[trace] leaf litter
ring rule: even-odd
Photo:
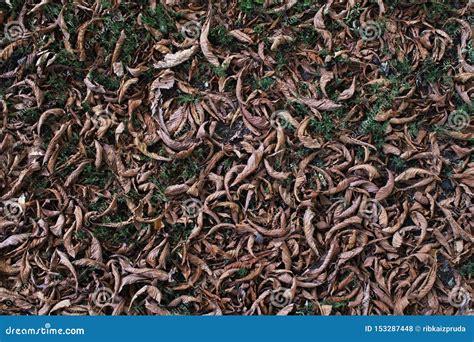
[[[0,314],[129,315],[435,315],[472,314],[473,276],[473,216],[472,193],[474,185],[472,98],[474,94],[473,5],[467,0],[451,1],[262,1],[110,1],[12,1],[0,3]]]

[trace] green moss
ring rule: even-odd
[[[375,121],[373,117],[368,117],[362,122],[361,126],[362,132],[365,134],[370,134],[372,137],[373,142],[374,142],[377,147],[381,147],[385,140],[385,130],[387,126],[387,123],[382,123]]]
[[[66,79],[65,79],[63,75],[53,74],[48,78],[47,84],[49,85],[49,86],[51,90],[58,92],[63,92],[67,89],[68,85],[68,83]]]
[[[252,16],[253,16],[257,13],[263,9],[264,1],[265,0],[239,0],[239,7],[241,11],[247,15]]]
[[[88,164],[84,169],[81,175],[81,183],[85,185],[93,185],[98,186],[102,188],[113,178],[113,173],[109,170],[97,170],[94,165]]]
[[[255,81],[253,85],[254,90],[255,89],[259,89],[264,91],[268,91],[274,83],[276,81],[271,77],[262,77],[264,78]]]
[[[197,94],[184,94],[177,97],[177,101],[179,105],[192,104],[197,104],[201,99],[201,97]]]
[[[0,10],[13,16],[13,17],[17,17],[17,16],[21,10],[22,6],[24,5],[24,1],[22,0],[10,0],[10,7],[6,1],[4,1],[0,2]]]
[[[21,119],[25,124],[32,125],[37,122],[41,114],[39,110],[32,108],[28,108],[19,112],[19,117],[20,115]]]
[[[456,9],[453,5],[453,0],[437,0],[433,1],[427,2],[423,4],[424,12],[426,13],[428,20],[434,23],[441,21],[444,21],[452,16],[456,14]]]
[[[346,307],[350,301],[346,300],[339,302],[335,302],[324,300],[320,302],[320,304],[325,305],[330,305],[334,308],[336,309]]]
[[[155,189],[151,198],[151,202],[157,204],[162,204],[168,202],[169,202],[169,200],[165,194],[164,192],[165,188],[161,186],[157,189]]]
[[[334,135],[335,125],[329,115],[323,115],[323,119],[321,121],[314,119],[316,118],[311,118],[309,124],[310,126],[316,133],[324,136],[326,140],[330,140],[333,139]]]
[[[226,171],[228,171],[231,167],[233,163],[233,160],[229,158],[230,159],[226,159],[222,161],[221,165],[223,166],[223,170]]]
[[[310,46],[316,43],[318,37],[318,33],[317,32],[313,26],[308,26],[310,27],[305,27],[297,30],[296,37],[297,42],[301,42],[305,45],[310,45]]]
[[[103,73],[102,73],[97,70],[95,70],[90,73],[90,78],[104,87],[105,89],[113,91],[117,91],[118,90],[120,86],[120,82],[118,78],[114,76],[108,76]]]
[[[61,4],[55,3],[49,3],[45,5],[42,8],[44,16],[49,20],[47,21],[53,21],[57,19],[61,10],[62,6]]]
[[[219,66],[210,65],[210,67],[214,74],[219,77],[226,77],[227,75],[227,65]]]
[[[309,301],[306,300],[304,305],[300,307],[298,307],[295,313],[295,314],[300,316],[313,315],[315,314],[315,308],[313,303]]]
[[[245,268],[240,268],[237,273],[237,277],[240,278],[242,278],[248,275],[249,274],[249,270]]]
[[[210,29],[209,34],[209,41],[214,45],[220,45],[226,47],[231,47],[234,42],[234,38],[228,34],[226,27],[222,25],[218,25]]]
[[[313,10],[314,11],[318,10],[318,7],[315,6],[319,3],[318,2],[317,0],[299,0],[295,6],[293,7],[294,9],[297,13],[305,11]]]
[[[150,178],[151,182],[156,185],[157,189],[154,190],[152,197],[152,201],[155,203],[164,203],[169,201],[169,200],[164,193],[165,189],[170,185],[185,182],[199,175],[202,168],[197,158],[199,154],[199,150],[193,153],[192,156],[185,159],[175,160],[171,162],[162,162],[158,168],[157,175]]]
[[[282,182],[281,180],[281,184],[284,185],[282,186],[288,189],[291,188],[292,185],[294,180],[295,180],[294,177],[290,175],[290,176],[285,179]]]
[[[309,108],[304,104],[300,102],[295,101],[290,103],[290,108],[291,106],[293,110],[295,115],[298,117],[304,117],[309,114]]]
[[[114,244],[118,244],[125,243],[129,244],[134,242],[133,238],[137,230],[130,225],[126,225],[128,226],[117,228],[112,228],[100,226],[93,229],[93,233],[96,238],[101,242],[108,242]]]
[[[417,74],[420,79],[432,84],[437,83],[441,81],[444,84],[452,84],[452,77],[448,75],[448,70],[452,67],[451,63],[442,63],[435,62],[432,58],[428,58],[423,61]]]
[[[99,213],[100,213],[106,210],[109,204],[108,204],[104,198],[99,198],[97,201],[88,203],[88,207],[89,211],[95,211]]]
[[[86,283],[86,284],[90,282],[94,279],[94,275],[101,271],[100,268],[99,268],[92,266],[88,266],[79,272],[78,277],[78,281],[81,283]]]
[[[474,261],[470,260],[472,261],[468,261],[462,265],[461,266],[459,269],[459,272],[464,276],[469,278],[473,278],[474,276]]]
[[[343,27],[340,22],[331,18],[329,18],[325,20],[325,22],[326,26],[329,31],[334,32],[340,31]]]
[[[397,156],[393,156],[390,161],[391,164],[396,172],[402,172],[407,168],[407,164],[405,160]]]
[[[82,230],[80,230],[74,233],[74,235],[75,239],[78,240],[87,240],[88,236],[86,232]]]
[[[31,182],[31,187],[35,189],[40,190],[48,189],[50,185],[50,180],[46,178],[43,178],[39,179],[35,179],[35,181],[33,182]]]
[[[410,123],[408,127],[408,131],[410,135],[412,138],[416,138],[416,137],[418,133],[419,129],[418,125],[420,124],[417,122],[412,122],[414,123]]]
[[[474,62],[474,46],[472,40],[469,40],[465,49],[466,53],[467,52],[466,56],[466,60],[469,64],[473,64]]]
[[[58,165],[61,165],[67,162],[70,158],[75,152],[79,142],[79,137],[78,132],[73,132],[72,136],[71,134],[71,138],[72,139],[64,141],[61,145],[60,144],[61,150],[58,156]]]
[[[171,225],[165,224],[165,228],[168,233],[169,231],[171,241],[171,245],[174,246],[180,242],[181,241],[186,240],[189,236],[193,228],[193,225],[189,224],[185,225],[186,224],[181,224],[177,224]]]
[[[396,74],[398,78],[404,78],[411,73],[411,65],[409,61],[405,59],[402,61],[400,61],[396,59],[389,61],[389,65],[390,65],[392,69],[394,69]]]
[[[79,61],[77,56],[75,54],[71,53],[64,49],[62,49],[56,54],[56,58],[55,63],[58,64],[68,66],[77,69],[81,69],[85,67],[84,63]]]
[[[103,9],[108,9],[112,8],[112,3],[108,0],[101,0],[100,2]]]
[[[260,23],[256,25],[255,26],[253,29],[254,33],[258,35],[259,36],[261,36],[264,32],[265,34],[265,27],[266,25],[262,23]]]
[[[356,151],[355,155],[358,160],[363,160],[363,159],[365,155],[365,151],[363,147],[362,146],[358,146],[356,147]]]
[[[294,16],[285,16],[284,15],[284,12],[279,12],[278,14],[279,16],[284,16],[284,18],[283,19],[283,25],[286,26],[293,26],[297,24],[298,24],[299,20],[298,17]]]
[[[279,48],[281,49],[275,53],[275,60],[277,64],[276,67],[277,71],[281,71],[285,66],[287,66],[292,53],[294,52],[296,48],[295,44],[286,44]]]
[[[68,98],[66,94],[62,93],[52,92],[45,92],[45,98],[47,102],[52,106],[50,107],[57,107],[61,108],[65,106],[67,99]]]
[[[154,11],[150,9],[145,10],[142,19],[143,23],[152,27],[159,30],[163,35],[168,35],[176,28],[174,22],[173,18],[169,11],[162,5],[158,4]]]
[[[349,10],[344,19],[344,20],[348,26],[353,27],[353,23],[357,20],[358,20],[363,10],[359,3],[355,3],[357,4],[352,8]]]

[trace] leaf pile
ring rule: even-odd
[[[473,6],[467,0],[425,1],[313,0],[163,1],[83,0],[24,1],[14,0],[0,3],[0,314],[81,314],[309,315],[472,314],[473,276],[473,243],[474,133],[472,121],[474,88]]]

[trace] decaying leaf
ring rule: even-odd
[[[472,53],[472,7],[467,0],[436,2],[424,1],[177,1],[41,1],[7,1],[0,14],[0,299],[11,298],[8,307],[0,301],[0,314],[54,315],[466,315],[470,310],[468,294],[472,294],[474,162],[473,129],[474,63]]]

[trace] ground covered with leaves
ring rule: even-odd
[[[241,0],[237,1],[123,0],[1,1],[0,6],[0,314],[84,314],[301,315],[472,314],[473,274],[473,238],[474,136],[472,120],[474,88],[473,1],[464,0],[427,1],[423,0]]]

